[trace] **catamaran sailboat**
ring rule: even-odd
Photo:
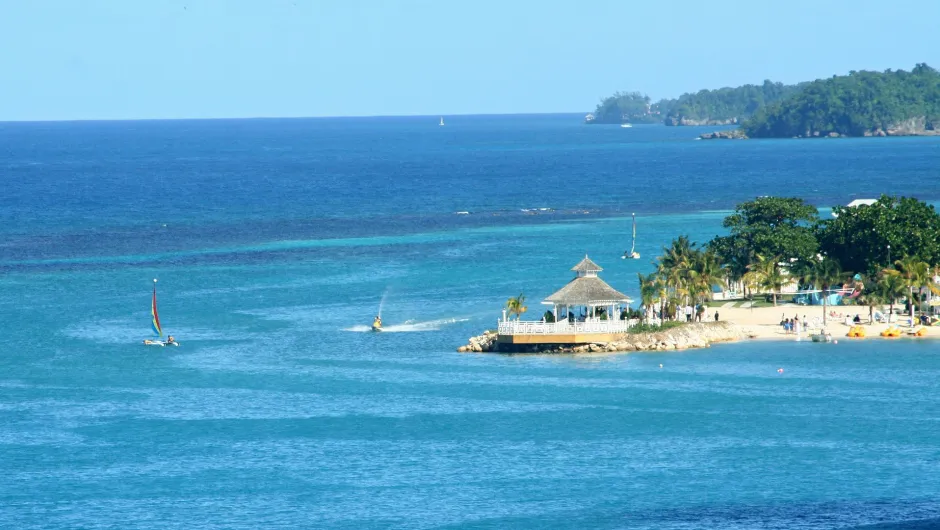
[[[157,340],[146,339],[142,342],[146,345],[151,346],[179,346],[179,344],[172,335],[167,336],[166,340],[163,340],[163,335],[157,309],[156,286],[157,279],[153,279],[154,284],[153,289],[151,308],[152,318],[152,329],[158,338]]]
[[[440,122],[439,124],[440,126],[444,126],[445,125],[443,117],[440,118]]]
[[[640,254],[635,251],[636,233],[636,229],[635,212],[632,215],[633,220],[632,225],[632,243],[631,248],[629,252],[624,252],[622,259],[628,259],[626,258],[635,259],[640,259]]]

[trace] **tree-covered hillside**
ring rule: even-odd
[[[764,106],[776,102],[797,92],[803,85],[786,85],[767,80],[761,85],[746,85],[734,88],[727,87],[714,90],[703,90],[693,93],[686,93],[675,99],[663,99],[655,103],[646,95],[639,92],[619,92],[601,100],[593,114],[592,123],[664,123],[668,125],[695,125],[735,123],[746,118]]]
[[[761,108],[797,93],[804,85],[786,85],[765,80],[762,85],[745,85],[734,88],[727,87],[714,90],[704,90],[694,93],[687,93],[674,100],[663,100],[658,103],[660,109],[664,109],[664,124],[669,125],[693,125],[715,123],[735,123],[753,114]]]
[[[618,92],[600,101],[593,115],[593,120],[588,120],[594,123],[657,123],[662,120],[657,109],[652,109],[650,97],[639,92]]]
[[[798,94],[758,110],[742,127],[748,137],[786,137],[899,135],[940,133],[940,73],[925,64],[919,64],[910,72],[901,70],[880,72],[862,71],[808,83]]]

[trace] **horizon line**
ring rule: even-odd
[[[0,124],[56,123],[93,122],[134,122],[157,121],[223,121],[246,120],[297,120],[364,119],[387,118],[439,118],[446,117],[529,116],[574,115],[581,115],[582,111],[572,112],[532,112],[510,113],[461,113],[439,114],[396,114],[315,116],[249,116],[227,117],[200,117],[134,118],[86,118],[64,119],[38,119],[6,120],[0,119]]]

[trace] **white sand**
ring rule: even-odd
[[[749,308],[733,307],[709,307],[705,316],[712,321],[717,310],[721,321],[729,321],[749,329],[760,339],[796,339],[796,333],[786,334],[780,324],[781,319],[798,317],[802,322],[805,316],[808,321],[812,322],[817,318],[821,321],[824,314],[823,306],[801,306],[790,304],[786,304],[775,307]],[[827,317],[826,329],[836,338],[846,336],[850,327],[845,324],[844,319],[846,315],[853,317],[858,313],[866,332],[866,338],[882,338],[879,334],[893,324],[903,330],[907,330],[909,317],[898,315],[897,321],[890,324],[869,324],[869,312],[867,306],[828,306],[825,311],[843,315],[843,317]],[[940,326],[926,327],[927,331],[926,336],[917,338],[940,338]],[[808,337],[804,327],[803,338]]]

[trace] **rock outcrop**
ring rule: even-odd
[[[571,345],[567,344],[503,345],[496,342],[497,334],[490,330],[481,335],[469,338],[469,344],[459,347],[457,352],[498,352],[505,349],[505,353],[588,353],[679,350],[709,347],[712,343],[734,341],[757,337],[753,332],[729,322],[712,322],[708,323],[693,323],[658,332],[630,334],[624,334],[615,341],[609,342]]]
[[[462,353],[465,352],[490,352],[496,349],[497,332],[491,330],[487,330],[481,335],[469,338],[469,344],[460,347],[457,351]]]
[[[720,131],[714,132],[701,134],[700,137],[702,139],[748,139],[748,137],[742,130],[738,129],[732,129],[734,130]]]
[[[890,136],[925,136],[940,135],[940,131],[935,128],[933,123],[928,123],[927,118],[924,116],[903,120],[890,126],[885,130],[883,135]],[[882,136],[880,133],[878,136]]]

